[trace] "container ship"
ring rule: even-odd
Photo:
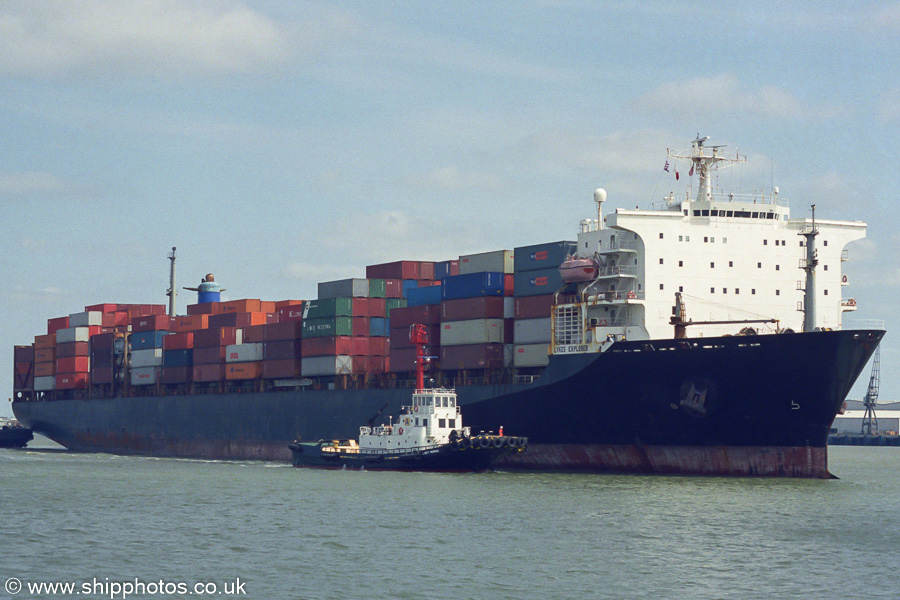
[[[366,266],[365,276],[319,283],[316,299],[272,301],[253,299],[220,301],[222,289],[211,274],[195,289],[199,300],[181,316],[175,314],[174,248],[168,306],[105,303],[47,321],[47,331],[15,350],[13,411],[23,424],[72,450],[217,459],[289,460],[291,441],[351,438],[362,424],[385,424],[398,415],[413,388],[416,350],[408,336],[410,325],[424,325],[428,333],[429,378],[436,387],[453,387],[473,432],[506,430],[529,439],[528,451],[507,456],[498,467],[570,471],[809,477],[826,478],[828,428],[885,331],[842,327],[843,314],[857,309],[855,299],[844,297],[846,245],[865,236],[864,222],[792,217],[788,204],[777,192],[744,195],[726,193],[714,185],[714,171],[746,160],[698,136],[687,151],[667,153],[666,167],[681,165],[691,183],[681,195],[670,194],[650,209],[603,211],[606,191],[594,192],[595,216],[581,221],[576,239],[465,255],[438,262],[407,260]]]

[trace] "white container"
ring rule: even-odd
[[[136,368],[132,367],[130,375],[131,385],[133,386],[152,385],[156,383],[158,379],[160,368],[155,366],[146,367]]]
[[[264,360],[264,343],[247,343],[245,344],[227,345],[225,359],[226,363],[253,362]]]
[[[540,367],[545,366],[549,363],[548,344],[532,344],[520,345],[518,344],[514,346],[513,355],[513,363],[515,367]]]
[[[463,255],[459,257],[459,274],[466,274],[482,272],[491,272],[514,273],[514,252],[511,250],[501,250],[497,251],[468,255]]]
[[[55,384],[56,376],[46,376],[42,377],[34,377],[34,391],[50,391],[55,389]]]
[[[90,337],[89,329],[86,325],[79,327],[71,327],[57,330],[56,335],[57,344],[81,341],[88,342]]]
[[[304,357],[301,363],[301,374],[304,376],[322,376],[348,374],[352,374],[352,357],[345,355],[338,355],[334,356]]]
[[[152,349],[136,350],[131,353],[131,359],[130,364],[133,370],[136,368],[144,368],[149,367],[162,366],[163,362],[163,349],[159,348],[150,348]]]
[[[446,346],[475,344],[504,343],[504,324],[503,319],[476,319],[472,320],[445,322],[441,324],[441,345]]]
[[[504,299],[504,319],[510,319],[514,318],[515,312],[515,298],[511,296],[505,296]]]
[[[369,293],[369,281],[365,279],[352,278],[348,279],[318,283],[318,299],[325,299],[343,297],[368,297]]]
[[[542,343],[547,344],[551,342],[551,318],[530,319],[518,319],[514,321],[514,344],[538,344]]]
[[[103,317],[103,313],[99,311],[87,311],[69,315],[69,327],[102,326]]]

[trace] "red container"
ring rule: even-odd
[[[473,344],[471,345],[443,346],[440,350],[440,362],[442,370],[476,369],[487,368],[504,368],[504,344]]]
[[[545,318],[551,315],[552,308],[554,299],[554,295],[544,295],[521,297],[514,298],[514,315],[516,319],[524,319]]]
[[[491,296],[442,301],[441,306],[441,322],[504,317],[504,297]]]
[[[34,355],[34,361],[41,363],[51,362],[55,361],[56,357],[56,347],[51,347],[49,348],[35,348]]]
[[[306,338],[301,341],[301,353],[302,357],[326,356],[347,355],[352,354],[353,346],[353,338],[349,336],[332,336],[330,337]]]
[[[219,328],[211,328],[194,332],[194,348],[232,345],[237,343],[237,329],[234,327],[221,327]]]
[[[193,361],[194,365],[209,364],[224,364],[227,346],[199,347],[195,346],[193,352]]]
[[[261,312],[261,301],[258,299],[240,299],[221,303],[221,313],[238,313]]]
[[[83,356],[89,356],[89,342],[68,342],[68,343],[59,343],[56,348],[56,355],[57,359],[70,357]]]
[[[140,309],[143,315],[147,315],[164,316],[167,314],[167,306],[160,304],[140,304]]]
[[[422,280],[434,280],[434,262],[428,262],[424,261],[419,263],[418,275],[415,279]]]
[[[372,356],[387,356],[389,349],[389,339],[385,337],[370,337],[368,340],[368,354]]]
[[[56,376],[56,389],[79,389],[86,388],[88,384],[88,373],[86,372],[70,372],[58,374]]]
[[[366,267],[366,279],[376,278],[381,279],[417,279],[419,274],[419,269],[418,262],[414,261],[398,261],[390,263],[386,263],[375,265],[370,265]]]
[[[391,347],[389,355],[390,359],[390,372],[415,372],[416,348],[404,348],[396,349]],[[425,356],[437,356],[440,349],[435,346],[429,346],[425,348]]]
[[[369,337],[353,337],[350,355],[353,356],[364,356],[369,354]]]
[[[276,313],[278,316],[279,323],[284,323],[288,321],[293,321],[297,322],[302,321],[303,315],[303,306],[288,306],[277,309]]]
[[[187,313],[189,316],[218,314],[221,312],[221,302],[209,302],[207,303],[188,305],[187,308]]]
[[[63,329],[68,328],[69,324],[69,316],[48,319],[48,323],[47,334],[55,334],[59,329]]]
[[[20,362],[14,362],[14,373],[20,375],[26,375],[33,371],[34,363],[30,361],[24,361]]]
[[[172,324],[171,331],[180,332],[186,332],[199,330],[208,328],[210,315],[205,314],[198,315],[192,315],[176,317],[173,319]]]
[[[403,298],[402,279],[385,279],[385,298]]]
[[[274,324],[265,325],[264,340],[267,342],[299,339],[301,335],[300,321],[292,320],[294,321],[287,321]]]
[[[191,381],[191,377],[193,372],[193,367],[189,366],[179,366],[177,367],[163,367],[161,372],[160,379],[161,383],[170,385],[175,384],[185,384]]]
[[[424,306],[403,307],[392,309],[390,318],[391,320],[391,328],[407,327],[412,324],[424,324],[426,325],[439,324],[441,320],[441,307],[438,305],[422,305]]]
[[[35,349],[44,348],[54,348],[56,344],[56,336],[55,331],[54,333],[42,335],[35,336],[34,340],[34,345]]]
[[[386,317],[386,298],[369,298],[367,307],[368,311],[365,316],[372,317]]]
[[[70,373],[85,373],[89,371],[89,366],[90,362],[88,356],[75,356],[71,357],[57,358],[56,365],[57,374]]]
[[[169,331],[171,324],[171,319],[166,315],[146,315],[133,318],[131,323],[133,332],[164,331]]]
[[[409,326],[405,327],[391,328],[390,333],[390,348],[413,348],[414,346],[409,338]],[[426,328],[428,337],[427,337],[429,345],[436,346],[440,345],[440,337],[441,325],[427,325]]]
[[[33,362],[35,357],[33,345],[18,345],[14,347],[14,362]]]
[[[225,378],[228,380],[245,380],[259,378],[262,374],[262,362],[245,362],[243,363],[230,363],[225,366]]]
[[[504,296],[514,296],[514,274],[504,274]]]
[[[351,331],[353,336],[369,336],[369,317],[352,317]]]
[[[282,360],[268,360],[263,362],[263,378],[270,379],[283,378],[288,379],[300,377],[301,371],[301,363],[299,359],[284,359]]]
[[[103,367],[92,365],[92,369],[90,373],[90,381],[92,385],[109,384],[113,383],[113,368],[111,365]]]
[[[273,361],[293,359],[298,359],[302,356],[301,341],[296,339],[291,340],[269,341],[265,343],[264,350],[264,357],[266,361]]]
[[[256,325],[245,328],[243,332],[242,343],[261,343],[265,341],[265,332],[268,325],[264,324],[262,325]]]
[[[163,337],[163,350],[180,350],[193,348],[193,344],[194,332],[190,331],[173,333]]]
[[[368,305],[370,299],[366,297],[355,297],[351,298],[352,308],[351,312],[353,316],[362,317],[367,317],[369,312]]]
[[[195,382],[210,382],[219,381],[224,378],[224,364],[195,364],[192,368],[192,380]],[[196,349],[195,351],[195,360],[196,358]]]
[[[34,363],[34,377],[45,377],[54,376],[56,373],[56,365],[55,361],[51,362],[38,362]]]
[[[116,304],[103,303],[84,307],[86,312],[95,311],[106,313],[113,313],[119,310],[118,305]]]
[[[373,374],[386,373],[386,366],[388,362],[386,356],[370,356],[372,355],[364,357],[366,361],[366,373]]]
[[[259,312],[224,312],[217,315],[210,316],[208,321],[210,329],[220,327],[235,327],[243,329],[258,325],[265,325],[267,320],[267,314]]]

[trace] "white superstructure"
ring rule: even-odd
[[[555,337],[553,347],[555,353],[599,351],[612,339],[669,339],[674,336],[670,319],[677,291],[683,293],[689,321],[734,321],[756,319],[778,319],[778,325],[753,325],[761,332],[778,328],[802,331],[806,259],[805,236],[812,226],[812,218],[791,219],[789,206],[775,188],[771,194],[741,196],[721,191],[714,184],[713,171],[721,165],[745,161],[736,154],[726,157],[722,146],[704,147],[705,138],[697,138],[688,154],[669,153],[669,159],[688,161],[700,177],[695,197],[690,189],[682,198],[667,197],[661,210],[618,210],[604,217],[598,209],[607,194],[597,190],[598,219],[582,221],[578,241],[579,256],[596,255],[600,264],[599,277],[591,283],[579,285],[579,294],[561,301],[554,314]],[[855,310],[856,301],[841,294],[848,279],[841,273],[848,243],[865,237],[865,222],[817,220],[816,251],[818,262],[815,273],[816,327],[840,329],[843,312]],[[734,334],[741,328],[731,323],[689,326],[688,337]]]

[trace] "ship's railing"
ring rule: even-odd
[[[847,322],[842,325],[842,329],[847,330],[873,330],[871,329],[881,330],[885,329],[885,320],[869,319],[848,319]]]
[[[599,269],[598,276],[607,276],[628,275],[635,276],[637,275],[638,267],[634,266],[621,266],[617,265],[617,266],[604,267]]]
[[[595,295],[591,295],[586,299],[590,302],[616,301],[627,300],[641,300],[645,299],[645,292],[632,290],[607,290],[599,293]]]
[[[601,253],[622,250],[628,250],[635,251],[639,250],[639,244],[635,241],[628,241],[617,238],[615,240],[607,241],[601,239]]]
[[[360,455],[376,455],[380,456],[391,455],[397,455],[414,454],[436,449],[440,448],[444,444],[429,444],[431,445],[419,446],[411,448],[397,449],[367,449],[358,453]]]

